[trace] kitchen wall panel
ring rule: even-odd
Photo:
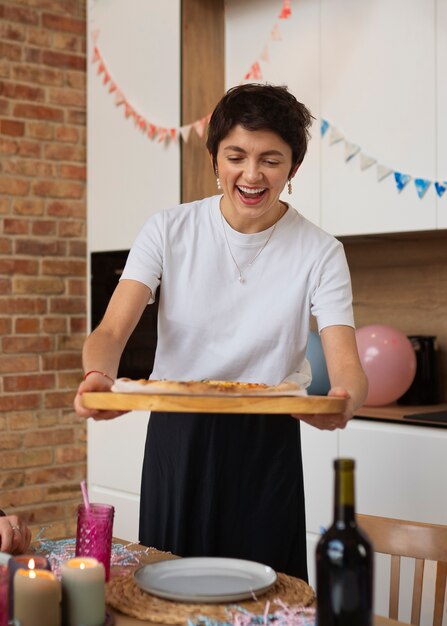
[[[439,373],[439,389],[441,402],[447,401],[447,248],[447,230],[438,232],[395,235],[386,235],[379,237],[344,238],[343,241],[351,273],[354,298],[354,310],[357,327],[375,323],[390,324],[408,335],[433,335],[437,337]]]

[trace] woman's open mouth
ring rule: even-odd
[[[262,197],[266,191],[266,188],[260,187],[252,188],[240,186],[236,186],[239,193],[244,199],[244,200],[255,201]]]

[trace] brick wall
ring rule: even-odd
[[[81,376],[81,349],[86,330],[86,110],[86,9],[85,0],[0,0],[0,508],[21,514],[35,532],[45,526],[47,538],[74,532],[75,508],[81,499],[79,483],[86,473],[86,424],[76,417],[72,409],[74,393]]]

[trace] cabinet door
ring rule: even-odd
[[[376,423],[355,419],[350,422],[345,430],[340,432],[340,455],[356,459],[356,495],[358,512],[374,515],[432,523],[447,524],[447,505],[445,481],[447,474],[447,429]],[[390,560],[382,555],[375,555],[375,612],[386,616],[388,607],[389,574]],[[410,622],[412,579],[415,563],[410,559],[403,559],[399,619],[404,622]],[[435,575],[433,564],[429,563],[424,574],[424,587],[421,624],[425,626],[432,623],[434,579]]]
[[[315,550],[323,528],[328,527],[332,521],[333,515],[333,461],[338,457],[338,432],[322,431],[301,422],[301,437],[305,494],[308,566],[309,584],[315,588],[316,581],[315,576]]]
[[[288,202],[307,218],[318,224],[320,220],[319,163],[320,142],[319,121],[319,42],[317,34],[319,30],[319,2],[308,2],[292,3],[292,16],[287,20],[278,20],[278,9],[280,5],[269,0],[244,1],[238,0],[226,0],[225,17],[225,63],[226,71],[225,84],[227,89],[242,82],[244,76],[255,62],[259,63],[262,76],[256,82],[265,82],[278,85],[286,85],[299,101],[306,105],[316,119],[313,124],[308,152],[293,181],[293,195],[287,195],[287,188],[281,199]],[[271,33],[276,28],[276,38]]]
[[[140,494],[141,473],[149,412],[145,411],[133,411],[114,420],[98,421],[88,420],[88,483],[90,500],[94,502],[106,502],[115,506],[114,536],[130,541],[138,541],[138,529]]]
[[[180,197],[180,154],[178,141],[158,142],[157,138],[151,140],[131,115],[126,115],[126,103],[116,104],[122,97],[146,121],[161,127],[178,127],[180,123],[180,1],[135,0],[129,3],[113,0],[99,2],[89,1],[89,61],[93,56],[92,33],[98,33],[97,45],[111,78],[107,84],[103,84],[106,74],[97,74],[101,62],[88,63],[88,236],[90,251],[125,250],[129,248],[146,219],[156,211],[177,204]],[[109,93],[114,82],[117,89]]]
[[[445,479],[447,475],[447,429],[381,423],[355,419],[350,422],[345,430],[340,431],[340,455],[356,459],[357,511],[362,513],[425,522],[443,524],[447,524],[447,505]]]
[[[359,2],[355,0],[321,0],[321,115],[342,133],[345,140],[358,146],[365,155],[375,158],[379,164],[412,176],[436,180],[436,121],[435,82],[436,14],[434,4],[421,0],[376,0],[372,2]],[[321,183],[322,227],[336,235],[343,235],[436,229],[436,195],[433,184],[421,200],[418,196],[412,179],[399,194],[392,174],[379,183],[375,164],[361,172],[359,154],[346,163],[344,139],[331,145],[328,131],[321,150],[322,179]],[[439,72],[443,72],[445,55],[440,63]]]

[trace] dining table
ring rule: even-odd
[[[132,544],[130,549],[138,552],[139,565],[128,569],[135,569],[144,565],[157,562],[162,556],[163,560],[173,558],[180,558],[168,553],[162,553],[152,548],[146,548],[138,544]],[[108,611],[111,615],[114,626],[166,626],[166,622],[142,620],[126,615],[115,609],[108,606]],[[404,626],[402,622],[396,621],[384,616],[374,615],[374,626]],[[112,566],[111,573],[112,581],[115,576],[119,576],[123,574],[123,568]],[[114,542],[126,545],[128,542],[118,539],[114,539]]]
[[[165,552],[113,537],[111,572],[110,580],[107,584],[109,590],[113,587],[114,583],[124,576],[132,573],[140,567],[163,560],[177,559],[181,557]],[[108,602],[107,607],[107,617],[106,626],[166,626],[174,623],[167,620],[139,619],[119,610]],[[40,543],[36,542],[32,544],[32,552],[38,553],[48,557],[52,561],[52,550],[45,553],[42,547],[48,548],[51,544],[55,545],[59,542],[71,541],[74,551],[74,539],[66,538],[63,539]],[[384,616],[374,615],[374,626],[406,626],[402,623]],[[124,563],[119,559],[115,559],[113,555],[119,549],[135,557],[132,563],[128,562]],[[203,612],[204,605],[200,605],[201,615],[207,617],[206,610]],[[263,612],[265,602],[260,605],[259,613]],[[257,599],[261,601],[262,595]],[[60,566],[60,561],[55,567]],[[181,623],[187,624],[187,620]]]

